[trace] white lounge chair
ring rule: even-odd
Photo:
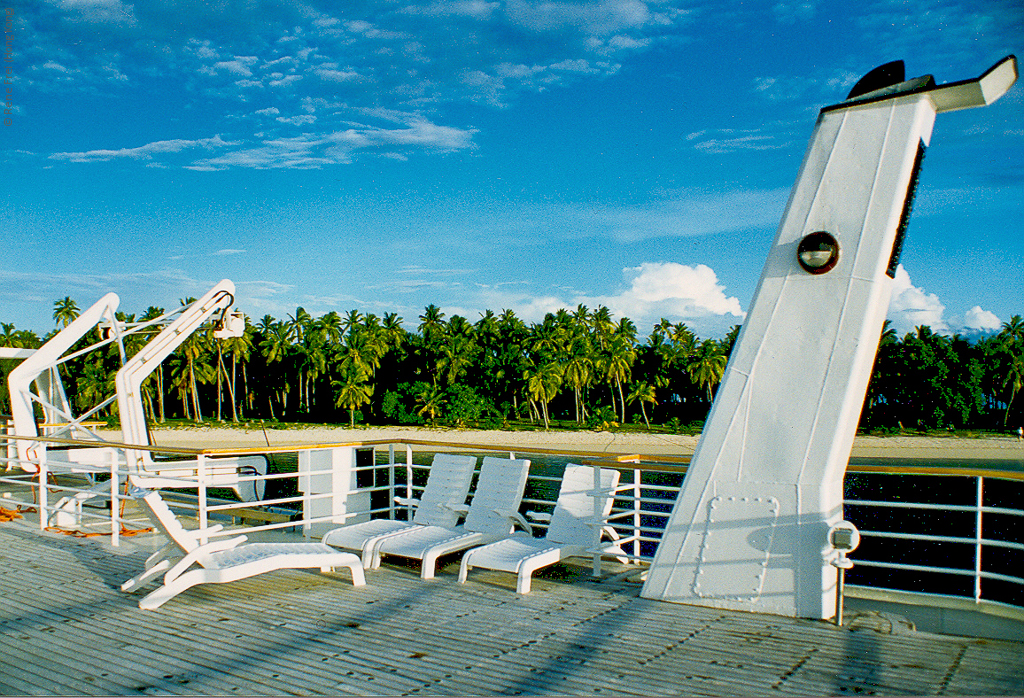
[[[601,468],[599,488],[595,489],[594,467],[569,464],[565,470],[554,510],[551,514],[530,514],[537,521],[550,521],[545,538],[534,538],[530,533],[516,534],[503,540],[470,550],[462,558],[458,582],[465,583],[470,568],[477,567],[506,571],[518,575],[517,592],[523,594],[530,593],[532,572],[570,557],[582,556],[599,544],[602,530],[614,533],[613,529],[600,525],[610,513],[619,479],[619,471]],[[625,555],[617,546],[612,551]]]
[[[323,536],[322,542],[331,546],[350,550],[361,551],[364,569],[370,569],[374,547],[387,537],[423,526],[455,527],[462,515],[477,461],[475,456],[436,454],[433,459],[426,484],[419,499],[396,498],[396,502],[404,506],[416,507],[411,521],[402,521],[391,519],[374,519],[333,529]]]
[[[378,567],[383,553],[422,560],[421,579],[434,578],[437,558],[441,555],[488,543],[508,536],[517,521],[523,521],[518,512],[529,470],[530,461],[525,459],[507,459],[485,456],[470,506],[465,508],[466,516],[463,525],[452,528],[433,526],[423,526],[383,539],[374,547],[371,567]]]
[[[326,573],[337,567],[348,567],[351,572],[353,586],[363,586],[365,580],[360,558],[352,553],[342,552],[321,543],[245,543],[246,535],[200,544],[199,532],[185,529],[157,492],[134,488],[133,495],[142,502],[149,517],[157,528],[168,538],[168,543],[146,560],[145,571],[120,585],[122,591],[134,590],[147,580],[166,570],[162,586],[141,599],[138,607],[148,610],[157,608],[178,594],[195,585],[207,583],[225,583],[279,569],[317,568]],[[223,526],[215,525],[204,530],[206,534],[221,530]],[[191,569],[197,563],[200,567]]]

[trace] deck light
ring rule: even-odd
[[[816,231],[804,237],[799,244],[797,252],[798,261],[803,269],[812,274],[823,274],[831,270],[839,260],[839,243],[830,233],[823,231]]]
[[[843,599],[846,570],[852,568],[854,564],[846,555],[858,547],[860,540],[859,531],[853,523],[843,520],[830,527],[827,536],[828,550],[837,554],[830,561],[831,565],[837,568],[838,574],[836,595],[835,624],[840,627],[843,623]]]

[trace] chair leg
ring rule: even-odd
[[[422,559],[421,574],[421,579],[426,580],[434,579],[438,555],[434,553],[427,552]]]
[[[461,563],[458,577],[458,581],[461,585],[465,583],[468,577],[468,572],[471,568],[467,561],[468,554],[463,557]]]
[[[154,610],[179,594],[195,585],[203,583],[210,580],[204,579],[204,570],[196,569],[181,575],[169,583],[165,584],[144,597],[139,603],[140,610]]]
[[[345,565],[350,571],[352,579],[352,583],[354,587],[365,586],[365,577],[363,568],[361,563],[353,563],[351,564]]]
[[[169,569],[171,561],[164,559],[157,563],[153,566],[136,576],[124,582],[120,587],[121,591],[127,592],[141,585],[146,581],[166,570]]]
[[[517,593],[522,594],[527,594],[531,592],[532,576],[533,570],[524,567],[519,572],[517,576]]]

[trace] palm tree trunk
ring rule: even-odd
[[[157,394],[159,410],[159,420],[161,424],[165,421],[164,389],[163,380],[163,374],[162,363],[157,368]]]
[[[237,364],[237,355],[232,354],[232,371],[229,384],[232,404],[232,414],[233,422],[238,423],[238,416],[236,388]]]
[[[217,353],[218,357],[217,374],[217,421],[222,422],[222,401],[223,387],[222,374],[223,366],[221,345],[219,341],[217,341]]]
[[[189,363],[189,380],[194,409],[195,421],[200,422],[202,421],[202,416],[198,396],[197,383],[193,367],[193,363],[190,358]]]

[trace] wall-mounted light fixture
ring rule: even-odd
[[[798,247],[797,254],[798,261],[803,269],[812,274],[823,274],[831,270],[838,263],[840,251],[838,241],[830,233],[823,231],[817,231],[809,234],[802,239]]]

